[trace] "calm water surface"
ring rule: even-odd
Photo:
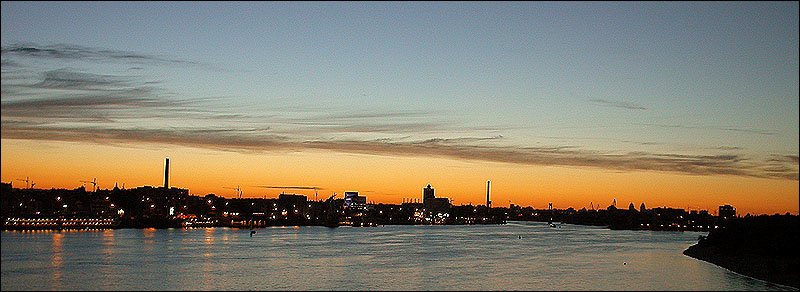
[[[386,226],[366,228],[278,227],[260,229],[250,238],[249,230],[225,228],[191,229],[130,229],[72,232],[2,232],[2,290],[506,290],[784,290],[788,287],[753,279],[683,255],[682,251],[696,242],[699,232],[614,231],[598,227],[567,225],[552,229],[540,222],[511,222],[505,225],[471,226]]]

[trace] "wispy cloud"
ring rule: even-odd
[[[767,161],[772,162],[780,162],[795,163],[799,163],[800,159],[798,155],[772,155],[770,159]]]
[[[613,101],[602,99],[592,99],[589,101],[600,105],[619,108],[635,110],[645,110],[648,109],[644,107],[633,103],[622,101]]]
[[[308,142],[304,144],[317,148],[364,153],[378,153],[396,155],[426,155],[465,159],[539,165],[584,166],[628,171],[637,170],[675,172],[698,175],[712,175],[719,174],[790,179],[797,180],[797,164],[786,164],[787,171],[778,173],[760,171],[758,167],[764,164],[738,155],[687,155],[632,152],[623,154],[603,153],[587,150],[568,150],[558,147],[502,147],[444,144],[439,142],[411,143],[373,143],[357,141],[339,141],[335,142]]]
[[[5,58],[4,58],[0,60],[0,66],[2,66],[3,70],[5,70],[10,67],[17,67],[20,65],[16,62],[12,61]]]
[[[37,77],[30,77],[21,81],[7,82],[6,75],[3,75],[2,119],[4,123],[14,120],[34,120],[48,123],[67,122],[108,122],[125,119],[139,119],[158,115],[158,112],[180,107],[188,109],[189,103],[165,98],[162,89],[151,86],[127,76],[102,75],[75,71],[63,68],[43,72]]]
[[[23,73],[2,71],[2,138],[68,141],[137,145],[144,143],[170,144],[230,151],[294,151],[306,149],[321,149],[342,152],[382,155],[426,156],[536,165],[576,166],[629,171],[661,171],[700,175],[730,175],[798,180],[798,161],[796,153],[777,154],[766,159],[758,159],[728,152],[739,148],[721,147],[711,151],[726,151],[724,155],[686,155],[650,152],[601,152],[570,145],[554,145],[543,147],[507,144],[508,140],[501,134],[503,127],[468,128],[446,119],[437,119],[438,114],[429,112],[383,111],[365,112],[343,111],[331,113],[303,112],[232,112],[209,105],[217,98],[191,98],[175,99],[158,81],[144,77],[92,72],[61,66],[36,67],[27,62],[15,62]],[[105,60],[140,60],[145,66],[163,64],[183,64],[183,61],[139,54],[62,45],[47,47],[10,46],[3,49],[3,61],[7,57],[61,60],[78,58],[101,62]],[[640,110],[646,109],[634,104],[596,99],[592,102],[609,106]],[[766,135],[773,133],[749,129],[715,128]],[[663,127],[692,128],[684,126],[650,125]]]
[[[71,45],[54,45],[46,46],[17,44],[2,47],[3,70],[2,75],[2,122],[13,125],[17,122],[31,122],[54,125],[62,124],[79,125],[96,128],[98,123],[110,124],[117,123],[136,123],[143,120],[168,119],[215,119],[224,115],[205,105],[208,98],[189,98],[181,100],[170,98],[172,94],[162,87],[159,80],[141,75],[121,75],[117,73],[94,73],[91,69],[101,68],[93,65],[103,64],[102,68],[117,68],[109,72],[127,72],[131,66],[140,67],[173,65],[184,66],[205,65],[201,63],[123,51],[93,48]],[[74,69],[70,67],[78,64],[89,65],[88,69]],[[7,64],[14,68],[7,70]],[[80,64],[73,61],[85,61]]]
[[[66,60],[105,61],[118,61],[136,63],[154,62],[164,64],[183,64],[200,65],[200,63],[176,59],[167,58],[151,55],[124,51],[94,48],[68,44],[40,45],[29,43],[27,44],[13,44],[3,47],[1,52],[4,57],[14,56],[30,58],[38,58],[47,59]]]
[[[738,128],[730,127],[721,127],[699,126],[692,126],[673,124],[675,125],[657,124],[637,124],[637,125],[657,127],[666,128],[691,129],[707,129],[727,131],[732,131],[763,135],[774,135],[777,133],[769,131],[757,129]]]
[[[316,113],[308,115],[287,117],[273,117],[272,122],[295,126],[288,130],[297,134],[302,133],[308,135],[318,135],[340,133],[375,133],[392,134],[438,132],[446,128],[451,124],[442,121],[432,120],[433,114],[428,112],[415,112],[393,111],[383,112],[378,111],[369,113],[352,113],[348,112],[330,113]]]
[[[742,147],[732,146],[719,146],[715,147],[711,147],[711,149],[722,150],[740,150],[744,149]]]
[[[78,72],[63,68],[64,69],[54,70],[44,72],[42,80],[32,85],[28,86],[32,88],[53,89],[88,90],[108,90],[108,87],[119,87],[129,85],[124,78],[117,76],[92,74],[88,73]]]
[[[17,123],[2,123],[3,138],[16,139],[69,141],[81,141],[97,143],[119,144],[140,143],[150,143],[180,145],[194,147],[202,147],[230,151],[263,151],[287,149],[291,149],[298,144],[285,137],[259,134],[254,130],[214,129],[184,129],[118,128],[110,128],[98,126],[90,127],[73,127],[42,125],[33,126]]]
[[[4,138],[79,141],[93,141],[99,143],[148,143],[171,144],[231,151],[258,151],[320,149],[344,152],[382,155],[427,156],[523,164],[589,167],[628,171],[660,171],[699,175],[730,175],[797,180],[798,174],[796,155],[781,155],[765,161],[760,161],[740,155],[692,155],[634,152],[618,154],[575,149],[571,147],[519,147],[472,145],[463,142],[475,141],[475,138],[453,139],[433,139],[405,142],[342,140],[300,140],[290,137],[269,135],[262,132],[210,129],[125,129],[53,127],[3,123],[2,128]]]

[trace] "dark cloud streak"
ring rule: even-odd
[[[674,125],[652,124],[637,124],[637,125],[657,127],[666,128],[691,129],[707,129],[728,131],[732,131],[748,133],[754,134],[765,135],[774,135],[777,133],[767,131],[752,129],[746,129],[726,127],[714,127],[696,126]]]
[[[313,190],[325,190],[324,188],[312,186],[255,186],[253,187],[272,189],[294,189]]]
[[[210,110],[204,110],[201,106],[202,100],[181,100],[167,99],[164,90],[155,86],[158,82],[138,80],[129,76],[105,75],[89,73],[64,68],[55,70],[49,70],[37,75],[40,79],[29,80],[34,77],[18,78],[24,82],[9,82],[9,75],[3,74],[2,123],[18,120],[35,120],[44,123],[74,122],[83,123],[108,123],[125,119],[137,120],[167,116],[171,118],[213,116]]]
[[[646,110],[647,108],[629,102],[621,101],[612,101],[601,99],[591,99],[590,102],[591,102],[605,106],[607,106],[625,109],[638,110]]]
[[[93,48],[67,44],[58,44],[45,46],[34,44],[12,44],[2,48],[1,52],[3,57],[13,56],[31,58],[37,58],[63,60],[105,61],[119,61],[136,63],[153,62],[165,64],[180,64],[199,65],[199,63],[175,59],[165,58],[155,56],[124,51]]]
[[[792,162],[793,155],[785,155],[789,161],[768,161],[760,162],[738,155],[692,155],[637,152],[614,154],[555,147],[523,147],[472,145],[457,142],[471,141],[475,138],[457,139],[434,139],[406,142],[367,141],[351,140],[314,140],[302,141],[290,137],[250,133],[234,130],[207,129],[199,130],[173,129],[121,129],[46,127],[32,125],[3,123],[3,138],[75,141],[91,141],[99,143],[158,143],[207,148],[230,151],[259,151],[315,149],[375,155],[427,156],[521,164],[587,167],[626,171],[660,171],[699,175],[729,175],[781,179],[797,180],[797,162]]]
[[[129,84],[122,78],[118,76],[102,75],[72,71],[67,69],[61,69],[44,72],[43,80],[30,86],[31,88],[52,89],[92,90],[96,88],[100,90],[107,90],[106,87],[117,86],[128,86]]]

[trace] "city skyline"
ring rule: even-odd
[[[400,203],[430,184],[456,205],[485,202],[486,180],[492,180],[492,206],[518,205],[545,208],[549,202],[559,209],[610,205],[612,199],[627,204],[713,210],[720,205],[735,205],[741,214],[798,213],[798,6],[796,2],[583,3],[551,2],[477,3],[387,2],[330,3],[82,2],[2,2],[2,181],[19,185],[29,178],[39,188],[76,188],[96,177],[98,187],[161,185],[165,157],[171,157],[170,183],[198,195],[213,193],[227,198],[244,197],[276,196],[280,191],[257,186],[316,186],[320,195],[355,190],[376,202]],[[297,189],[292,192],[313,198],[315,190]]]

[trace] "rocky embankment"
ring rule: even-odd
[[[779,284],[800,288],[800,235],[800,217],[793,215],[774,215],[737,218],[730,220],[723,228],[711,231],[707,237],[700,237],[699,242],[683,252],[685,255],[717,265],[741,274]]]

